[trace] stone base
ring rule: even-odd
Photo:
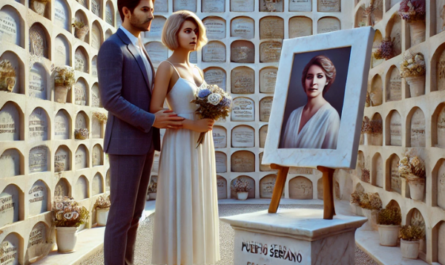
[[[235,231],[235,239],[234,259],[233,264],[242,265],[276,265],[299,264],[354,264],[355,256],[355,230],[368,220],[364,217],[336,215],[333,220],[323,220],[323,209],[301,209],[297,210],[281,209],[275,214],[270,214],[264,211],[221,218],[221,220],[230,224]]]

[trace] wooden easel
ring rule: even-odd
[[[336,169],[319,166],[316,168],[323,173],[322,180],[323,178],[323,198],[324,206],[323,219],[332,219],[335,214],[335,210],[333,188],[333,174]],[[286,181],[289,169],[289,167],[285,167],[275,164],[271,164],[270,167],[278,170],[276,182],[274,188],[272,197],[268,212],[271,213],[276,213],[280,202]]]

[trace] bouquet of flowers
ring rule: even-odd
[[[406,20],[408,23],[419,20],[425,20],[426,13],[425,4],[425,0],[404,0],[400,3],[399,14],[402,19]]]
[[[106,114],[99,112],[94,112],[93,114],[93,118],[94,116],[99,122],[103,124],[107,121],[107,117]]]
[[[424,161],[418,156],[414,154],[412,150],[405,152],[399,162],[398,170],[400,174],[401,177],[407,178],[408,181],[413,181],[419,178],[423,178],[422,179],[426,178],[425,165]]]
[[[56,67],[55,70],[55,74],[54,78],[55,86],[66,86],[69,90],[71,87],[75,82],[75,77],[74,70],[67,67]]]
[[[224,118],[228,117],[232,107],[232,99],[224,90],[220,88],[216,85],[212,85],[206,84],[205,87],[198,91],[196,95],[195,94],[195,99],[191,101],[199,106],[196,112],[202,119],[211,119],[216,120],[220,118]],[[205,136],[205,132],[201,133],[197,142],[198,146],[203,143]]]
[[[66,196],[62,197],[56,197],[53,207],[53,220],[56,227],[77,227],[87,222],[89,216],[89,212],[84,206],[79,206],[77,202],[75,202],[73,198]]]
[[[388,60],[394,57],[393,44],[393,40],[390,39],[390,38],[387,38],[383,39],[380,46],[377,50],[373,52],[373,55],[375,59],[383,59]]]
[[[236,192],[247,192],[252,189],[248,187],[248,182],[244,180],[242,180],[236,179],[235,182],[234,186],[231,188]]]
[[[402,62],[401,66],[400,73],[403,78],[407,77],[416,76],[421,76],[425,75],[425,63],[423,55],[420,53],[413,55],[408,51],[407,51],[405,56],[405,60]]]
[[[93,208],[94,209],[98,208],[102,209],[106,209],[110,208],[111,204],[110,200],[110,196],[106,197],[103,195],[104,196],[99,196],[94,205]]]

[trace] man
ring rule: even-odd
[[[160,150],[160,128],[168,128],[177,129],[182,127],[183,118],[168,110],[161,110],[155,114],[149,113],[151,96],[151,91],[154,85],[154,70],[150,60],[139,38],[141,31],[149,31],[153,17],[153,0],[118,0],[119,13],[123,22],[121,27],[101,46],[98,57],[98,67],[100,90],[102,104],[109,112],[104,142],[104,151],[109,154],[111,179],[111,206],[105,233],[104,252],[105,265],[114,265],[133,264],[135,243],[137,232],[138,223],[144,208],[147,189],[154,154],[154,150]]]

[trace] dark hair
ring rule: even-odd
[[[134,9],[138,6],[141,0],[118,0],[117,6],[118,4],[118,9],[121,19],[122,23],[124,20],[124,14],[122,10],[124,8],[122,7],[126,7],[131,11],[129,12],[133,13]],[[152,0],[152,1],[154,5],[155,0]]]
[[[326,76],[328,84],[325,87],[323,91],[323,95],[327,92],[335,80],[336,76],[336,70],[335,66],[329,58],[325,56],[321,55],[317,56],[316,56],[310,60],[308,64],[304,68],[301,81],[302,81],[303,89],[305,89],[305,80],[309,69],[312,65],[316,65],[322,68]]]

